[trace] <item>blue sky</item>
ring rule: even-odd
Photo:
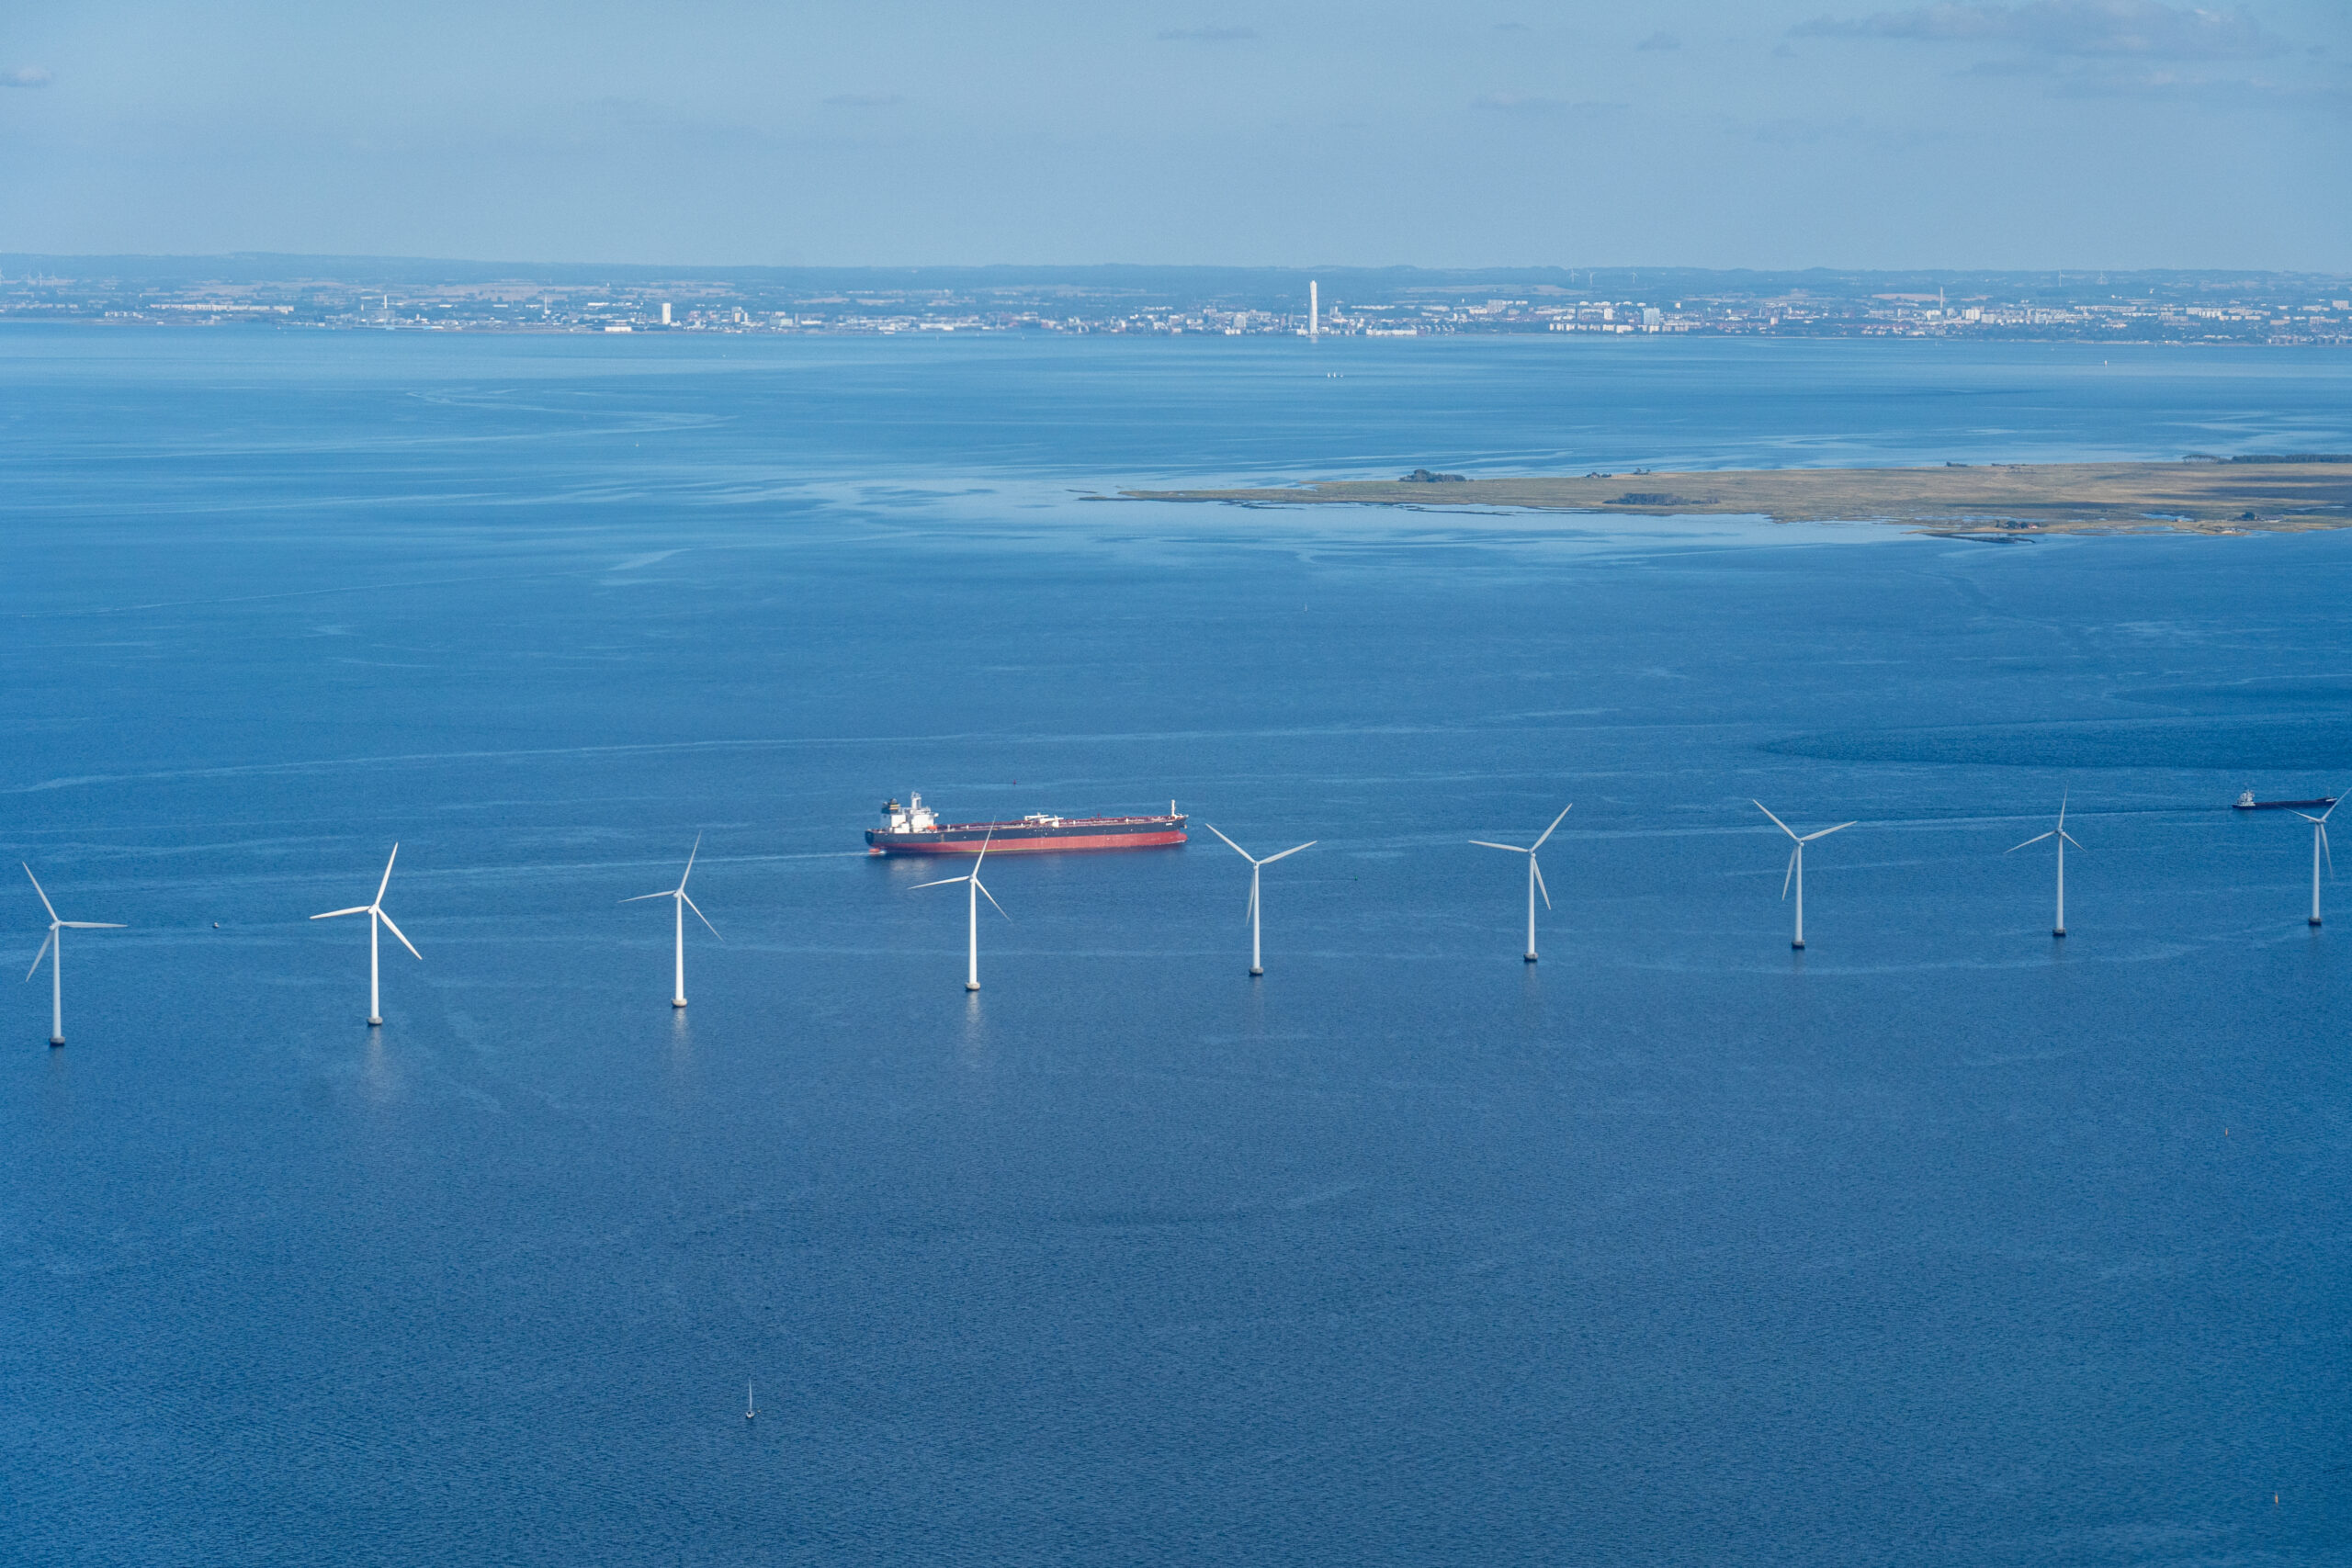
[[[2275,0],[2200,7],[2158,0],[2025,0],[2025,4],[1795,0],[1634,5],[1227,3],[1224,0],[1032,0],[1012,4],[572,0],[569,3],[10,0],[0,27],[0,251],[193,253],[243,250],[695,264],[1133,263],[2352,268],[2352,2]]]

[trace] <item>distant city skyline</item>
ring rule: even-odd
[[[0,30],[0,250],[56,254],[276,252],[695,265],[1163,263],[1248,265],[2248,268],[2342,272],[2352,267],[2352,216],[2335,197],[2352,142],[2352,18],[2338,0],[2269,0],[2208,7],[2158,0],[1747,0],[1619,6],[756,6],[744,0],[461,7],[440,0],[366,11],[242,0],[178,10],[118,0],[26,0]]]
[[[1410,337],[1482,333],[1945,337],[2044,341],[2295,344],[2352,343],[2352,275],[2199,271],[1968,272],[1703,271],[1693,269],[1250,269],[1205,267],[983,268],[663,268],[352,257],[44,257],[0,253],[0,321],[99,321],[119,325],[558,333],[996,333]]]

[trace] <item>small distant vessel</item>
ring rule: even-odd
[[[2332,807],[2335,803],[2335,797],[2321,797],[2310,799],[2261,801],[2256,800],[2252,791],[2247,789],[2233,804],[2234,810],[2297,809]]]
[[[748,1423],[756,1419],[756,1407],[752,1398],[752,1383],[747,1379],[747,1406],[743,1417]]]
[[[1187,841],[1186,817],[1176,812],[1173,800],[1167,815],[1070,818],[1050,814],[1032,814],[1017,820],[943,824],[917,793],[903,806],[892,798],[883,805],[881,826],[865,831],[870,854],[978,855],[983,846],[995,854],[1125,850],[1179,845]]]

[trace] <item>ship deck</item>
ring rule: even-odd
[[[1006,830],[1025,830],[1092,828],[1180,822],[1188,819],[1181,815],[1159,814],[1145,816],[1076,818],[1060,818],[1046,821],[1021,820],[942,824],[928,831],[956,834]]]

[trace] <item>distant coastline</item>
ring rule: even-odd
[[[1474,479],[1420,471],[1394,480],[1335,480],[1287,488],[1123,491],[1109,499],[1267,505],[1391,505],[1423,509],[1505,508],[1648,516],[1756,514],[1778,522],[1861,522],[1897,525],[1962,536],[2015,537],[2051,534],[2180,531],[2211,534],[2329,529],[2352,525],[2352,454],[2272,454],[2156,463],[1946,465],[1930,468],[1811,468],[1665,472],[1647,471]]]
[[[1207,338],[1419,339],[1521,334],[1566,344],[1634,345],[1662,337],[2245,345],[2352,345],[2352,275],[2234,271],[2001,272],[1963,270],[1749,272],[1661,267],[1439,269],[1106,266],[1062,267],[675,267],[322,256],[55,256],[0,254],[0,321],[220,328],[263,323],[295,330],[494,333],[893,335],[979,333]]]

